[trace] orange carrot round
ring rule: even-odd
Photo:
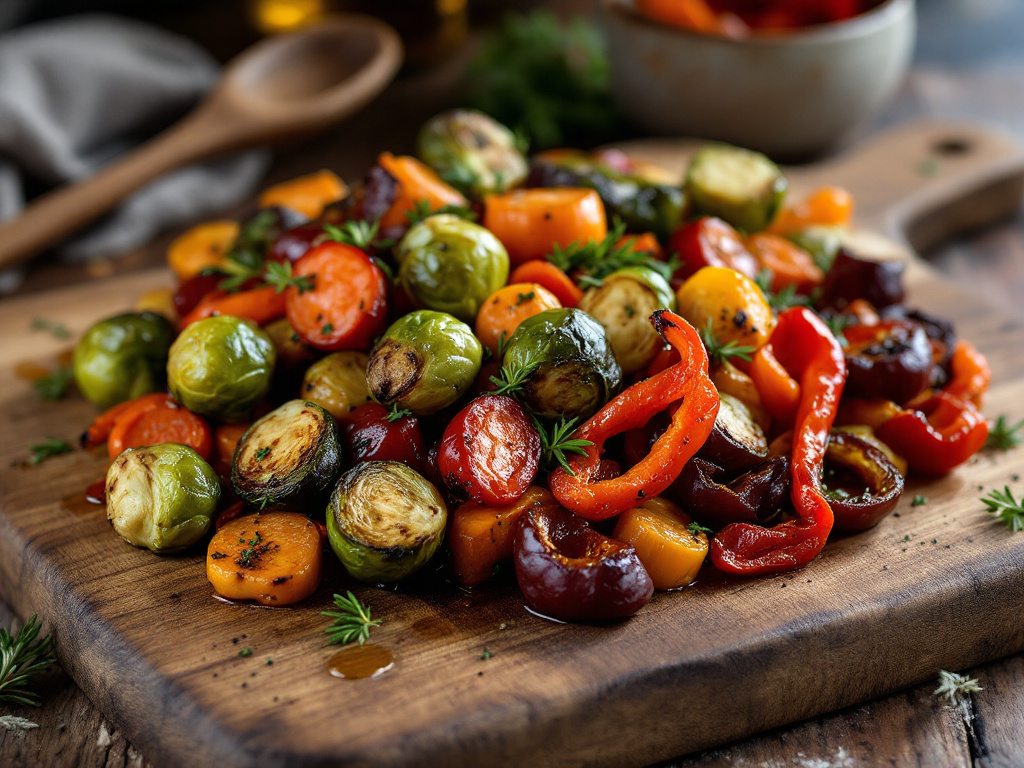
[[[212,432],[207,422],[201,417],[183,408],[167,395],[148,395],[133,402],[133,407],[126,409],[118,418],[108,438],[108,454],[112,460],[126,449],[165,443],[175,443],[190,446],[205,460],[209,459],[212,451]]]
[[[199,320],[214,316],[225,315],[249,319],[261,325],[284,316],[286,311],[286,299],[284,293],[279,293],[276,288],[268,286],[232,293],[218,290],[205,295],[191,312],[183,318],[180,325],[182,329]]]
[[[575,307],[583,296],[583,292],[567,274],[550,262],[543,259],[533,259],[524,262],[515,268],[510,275],[508,283],[538,283],[557,297],[563,307]]]
[[[464,206],[468,204],[467,199],[453,187],[444,182],[431,168],[415,158],[408,156],[395,156],[385,151],[378,158],[378,164],[398,183],[395,200],[380,220],[380,226],[385,229],[395,226],[402,226],[408,223],[407,214],[415,209],[417,203],[425,202],[433,212],[447,205]]]
[[[86,448],[99,446],[106,442],[119,416],[132,406],[135,401],[128,400],[117,404],[97,416],[81,438],[82,445]]]
[[[283,182],[268,188],[261,193],[258,203],[261,208],[276,206],[285,207],[300,213],[311,219],[320,216],[326,206],[345,197],[348,190],[343,181],[335,174],[327,169],[316,172]]]
[[[181,282],[197,275],[205,268],[221,268],[227,264],[227,255],[238,236],[240,229],[238,222],[230,220],[217,220],[200,224],[188,230],[171,242],[166,253],[169,266]]]
[[[483,225],[494,233],[505,246],[513,264],[543,257],[552,252],[555,246],[565,247],[571,244],[603,240],[608,233],[604,206],[596,191],[582,188],[539,188],[513,191],[505,194],[488,196],[485,200]]]
[[[282,606],[303,600],[315,591],[319,583],[322,565],[321,536],[315,524],[305,516],[297,513],[276,512],[263,514],[250,514],[232,520],[219,529],[210,541],[207,556],[207,575],[218,594],[231,599],[252,600],[265,605]]]
[[[850,225],[853,215],[854,201],[852,195],[844,188],[833,186],[827,186],[818,189],[792,207],[785,207],[771,224],[768,231],[775,234],[784,235],[814,226],[830,226],[845,227]]]
[[[794,284],[798,293],[806,295],[823,282],[825,273],[815,264],[811,255],[805,250],[779,235],[763,232],[746,237],[745,245],[758,262],[761,268],[771,270],[772,276],[771,291],[780,291],[789,285]]]
[[[477,315],[475,327],[475,334],[482,344],[496,355],[502,338],[507,341],[522,321],[543,311],[563,307],[556,296],[538,283],[513,283],[502,288],[495,292],[485,300]]]

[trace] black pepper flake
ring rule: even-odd
[[[210,554],[211,559],[216,560],[222,559],[228,556],[224,553],[216,551]]]

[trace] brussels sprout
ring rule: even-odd
[[[795,232],[790,233],[785,237],[810,253],[816,265],[826,273],[830,270],[847,236],[847,232],[840,227],[822,226],[814,226]]]
[[[480,369],[482,357],[482,346],[468,325],[448,314],[429,310],[418,310],[404,316],[390,326],[372,351],[366,373],[371,394],[380,404],[389,405],[393,403],[418,415],[433,413],[453,403],[469,389]]]
[[[504,353],[503,366],[506,377],[514,376],[518,372],[530,371],[524,378],[521,393],[523,399],[536,414],[546,418],[587,418],[598,410],[620,388],[622,373],[604,328],[584,311],[572,307],[545,311],[524,320],[512,335]]]
[[[586,187],[597,191],[606,207],[610,218],[619,217],[631,232],[652,232],[664,242],[682,225],[686,207],[686,197],[683,190],[673,184],[653,182],[637,174],[627,175],[617,171],[597,158],[576,150],[557,150],[540,154],[532,160],[530,173],[525,185],[529,187]]]
[[[107,516],[116,531],[129,543],[159,553],[171,552],[183,549],[198,541],[207,531],[216,512],[221,490],[218,475],[192,448],[177,444],[166,443],[140,448],[129,448],[116,457],[106,474],[106,502]]]
[[[199,414],[228,421],[243,421],[269,390],[276,358],[275,347],[268,334],[251,321],[236,317],[224,315],[207,318],[194,323],[183,330],[171,347],[167,367],[168,384],[171,394],[188,409]]]
[[[515,135],[507,128],[483,113],[473,110],[457,109],[441,113],[430,120],[422,127],[417,140],[417,152],[420,158],[434,169],[447,182],[467,195],[478,199],[489,193],[501,192],[520,183],[527,174],[527,161],[517,146]]]
[[[662,340],[649,321],[649,317],[655,310],[663,308],[674,310],[676,305],[675,297],[667,281],[653,269],[639,266],[620,269],[603,279],[602,285],[589,288],[577,306],[594,318],[604,327],[613,351],[623,373],[629,374],[643,369],[653,360],[662,344]]]
[[[331,496],[327,510],[328,537],[332,548],[350,575],[360,580],[372,583],[394,582],[410,575],[427,563],[437,550],[443,538],[447,517],[447,510],[441,495],[429,481],[405,464],[392,461],[368,461],[356,465],[340,478]]]
[[[419,303],[435,310],[446,312],[464,321],[472,322],[484,301],[495,291],[505,285],[509,271],[509,258],[505,247],[492,233],[483,227],[450,214],[440,214],[429,217],[410,229],[398,246],[397,255],[399,262],[398,279],[407,292]]]
[[[369,356],[363,352],[349,350],[329,354],[309,367],[304,376],[301,389],[302,397],[321,406],[337,419],[343,419],[352,409],[371,401],[366,379],[366,372]]]
[[[788,181],[781,169],[765,156],[756,152],[724,144],[713,144],[699,150],[690,162],[684,184],[697,214],[720,217],[739,230],[749,233],[760,231],[767,227],[781,206],[788,187]]]
[[[286,403],[256,421],[246,432],[237,445],[232,462],[231,481],[237,496],[261,509],[297,511],[324,499],[341,471],[341,450],[337,425],[332,415],[315,403],[296,399]]]
[[[151,311],[119,315],[96,323],[84,335],[74,350],[73,370],[77,386],[86,398],[101,409],[107,409],[117,404],[163,388],[168,354],[174,334],[174,328],[168,319]]]

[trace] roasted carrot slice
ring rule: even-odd
[[[602,241],[607,235],[607,224],[604,206],[596,191],[582,188],[539,188],[513,191],[505,194],[486,196],[483,224],[505,245],[513,264],[544,257],[552,252],[556,245],[564,248],[573,243],[583,244],[589,241]]]
[[[285,207],[300,213],[311,219],[320,216],[326,206],[345,197],[348,190],[343,181],[335,174],[328,170],[321,170],[269,187],[260,194],[258,205],[262,208],[277,206]]]
[[[215,468],[219,471],[225,469],[230,470],[235,449],[238,442],[251,425],[251,421],[242,423],[224,424],[218,425],[214,431],[214,453],[217,464]]]
[[[200,224],[188,230],[173,241],[168,247],[167,256],[168,264],[181,282],[197,275],[205,268],[220,268],[227,264],[227,254],[237,238],[240,230],[239,224],[231,220],[217,220]]]
[[[309,518],[298,513],[276,512],[245,515],[229,522],[216,532],[210,542],[207,555],[207,575],[218,594],[231,599],[252,600],[265,605],[283,606],[303,600],[315,591],[319,583],[322,564],[321,533]]]
[[[745,240],[745,244],[762,269],[769,269],[772,273],[771,291],[777,292],[792,284],[800,294],[807,295],[824,280],[824,272],[815,264],[811,255],[805,250],[779,235],[763,232],[752,235]]]
[[[775,234],[784,235],[814,226],[827,226],[844,227],[849,226],[853,218],[854,202],[852,195],[841,187],[827,186],[818,189],[792,207],[785,207],[771,224],[768,231]]]
[[[557,297],[563,307],[575,307],[583,296],[583,292],[566,273],[550,262],[542,259],[533,259],[522,263],[513,270],[509,278],[509,283],[538,283]]]
[[[475,326],[475,334],[482,344],[496,355],[502,337],[507,342],[515,330],[522,321],[543,311],[563,307],[556,296],[540,284],[532,283],[513,283],[498,290],[485,300],[477,315]]]
[[[214,316],[225,315],[249,319],[261,325],[284,316],[286,311],[286,299],[284,293],[279,293],[276,288],[268,286],[232,293],[218,290],[205,295],[191,312],[182,319],[181,324],[182,329],[199,320]]]
[[[212,432],[207,422],[201,417],[183,408],[167,395],[149,395],[134,402],[134,407],[125,410],[114,425],[108,440],[108,454],[112,460],[126,449],[165,443],[176,443],[192,447],[203,459],[209,459],[212,451]]]
[[[106,442],[119,416],[132,406],[135,401],[129,400],[117,404],[97,416],[81,438],[82,445],[86,448],[99,446]]]
[[[293,285],[285,290],[287,319],[303,342],[322,350],[367,349],[373,339],[385,329],[388,281],[383,272],[365,252],[352,246],[333,241],[328,241],[312,249],[295,262],[294,275],[307,276],[314,282],[314,289],[300,290]]]
[[[468,586],[479,584],[490,578],[497,563],[511,557],[513,552],[512,527],[519,516],[536,504],[557,504],[549,491],[538,486],[530,486],[518,500],[502,506],[489,506],[474,502],[468,502],[459,507],[452,516],[450,526],[448,541],[456,574],[463,585]]]
[[[462,194],[442,180],[435,171],[415,158],[407,156],[395,156],[385,151],[378,158],[378,164],[397,181],[396,196],[390,208],[385,212],[380,221],[380,226],[385,229],[408,224],[407,214],[415,209],[416,205],[425,202],[433,212],[447,205],[464,206],[469,203]]]

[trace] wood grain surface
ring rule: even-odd
[[[346,683],[326,675],[321,616],[331,591],[352,586],[335,571],[309,605],[292,611],[225,606],[212,600],[199,555],[159,558],[124,545],[111,533],[101,510],[77,516],[60,505],[106,469],[104,457],[78,452],[35,467],[6,470],[0,503],[0,591],[20,613],[35,609],[53,618],[65,668],[136,745],[170,765],[195,765],[197,753],[220,765],[517,763],[557,757],[562,764],[644,764],[841,707],[932,677],[938,667],[960,668],[1024,648],[1017,599],[1024,584],[1024,541],[1009,537],[978,508],[976,486],[999,486],[1024,467],[1014,456],[983,457],[955,474],[927,485],[928,505],[911,509],[912,484],[897,516],[865,534],[836,541],[809,568],[779,578],[705,583],[680,595],[660,595],[632,622],[604,628],[553,625],[527,614],[508,582],[466,595],[439,585],[404,594],[356,588],[386,621],[373,638],[396,652],[396,667],[378,679]],[[988,410],[1016,412],[1024,354],[1016,342],[1024,323],[995,314],[986,302],[963,295],[919,265],[910,274],[912,303],[947,314],[993,358],[995,381]],[[42,408],[8,366],[0,376],[0,427],[8,437],[0,453],[3,466],[26,459],[26,446],[43,434],[73,440],[92,411],[78,398]],[[33,315],[32,302],[46,302],[47,315],[80,332],[96,317],[130,305],[141,289],[168,279],[161,273],[145,273],[53,295],[6,302],[0,309],[0,327],[15,328]],[[0,361],[51,355],[41,335],[5,334]],[[1010,161],[998,173],[1011,179],[1016,167]],[[645,728],[654,717],[669,727]],[[980,180],[978,167],[960,169]],[[1001,183],[990,177],[978,189]]]

